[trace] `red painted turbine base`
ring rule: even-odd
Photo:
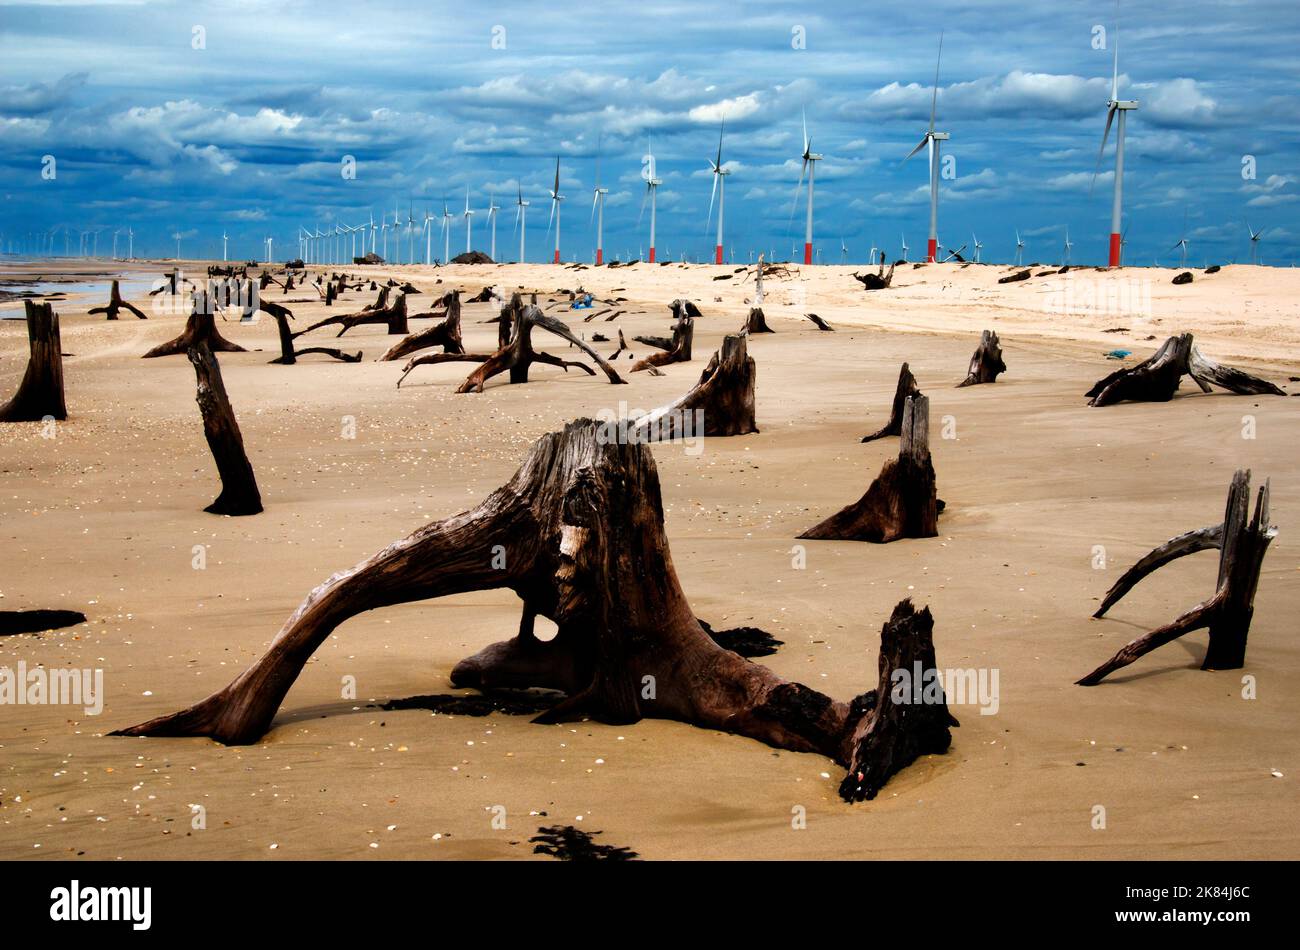
[[[723,264],[723,245],[716,245],[715,250],[715,264]]]
[[[1121,235],[1117,232],[1110,235],[1109,258],[1109,267],[1120,267],[1121,251]]]
[[[809,265],[813,264],[813,246],[811,242],[806,242],[804,248],[804,264]]]
[[[929,239],[927,246],[927,262],[935,262],[937,259],[937,239]]]
[[[656,254],[655,249],[652,245],[649,250],[648,263],[656,263]]]
[[[602,265],[603,261],[603,251],[601,248],[597,248],[596,253],[596,257],[595,262],[597,266]]]
[[[556,250],[554,253],[554,263],[557,264],[561,263],[561,258],[560,251]]]

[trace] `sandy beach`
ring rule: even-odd
[[[736,264],[581,268],[535,265],[347,268],[415,283],[422,308],[447,289],[537,290],[542,304],[580,286],[624,313],[615,320],[552,308],[585,337],[668,333],[673,298],[697,302],[693,362],[630,376],[627,352],[614,363],[630,384],[537,366],[526,386],[495,379],[482,394],[455,394],[471,364],[420,367],[398,388],[401,362],[375,362],[394,340],[378,325],[309,334],[301,342],[364,351],[359,365],[310,358],[280,367],[275,322],[218,322],[221,334],[249,349],[219,359],[266,508],[254,518],[205,514],[219,487],[195,403],[195,372],[183,355],[142,362],[141,353],[179,333],[189,305],[162,316],[143,294],[126,295],[152,319],[88,317],[107,289],[59,300],[69,418],[50,432],[40,422],[0,425],[0,609],[70,608],[89,620],[64,630],[0,638],[0,665],[104,669],[102,713],[57,706],[0,706],[0,858],[538,859],[527,839],[543,826],[569,823],[649,859],[794,858],[1299,858],[1300,711],[1300,402],[1300,273],[1238,264],[1175,287],[1172,269],[1084,269],[999,285],[1012,266],[900,266],[889,290],[865,292],[848,266],[792,267],[791,279],[766,281],[763,307],[774,334],[752,337],[759,434],[706,440],[698,455],[678,443],[655,445],[673,561],[695,613],[718,629],[755,625],[785,644],[757,662],[842,700],[875,686],[880,627],[902,597],[931,607],[938,663],[999,671],[997,714],[958,705],[950,752],[923,758],[894,777],[875,801],[846,805],[835,791],[843,771],[827,759],[675,722],[532,724],[526,715],[465,716],[380,708],[391,699],[453,692],[447,674],[460,659],[515,632],[519,599],[503,590],[375,610],[348,621],[315,653],[262,742],[229,748],[205,739],[117,739],[105,733],[199,701],[255,659],[313,587],[422,525],[467,509],[510,478],[534,440],[577,417],[662,406],[691,387],[724,335],[739,329],[755,289]],[[1160,570],[1099,621],[1089,617],[1120,572],[1169,536],[1219,520],[1234,469],[1270,479],[1277,536],[1263,564],[1245,670],[1202,673],[1203,631],[1164,647],[1092,689],[1072,685],[1134,636],[1167,622],[1213,593],[1216,556],[1205,552]],[[936,538],[878,544],[808,541],[804,568],[792,566],[796,535],[860,496],[898,441],[858,442],[884,423],[903,360],[931,400],[931,447],[944,509]],[[1120,364],[1104,354],[1128,349],[1130,366],[1177,332],[1192,332],[1204,353],[1275,381],[1289,397],[1203,394],[1186,381],[1174,401],[1089,408],[1083,393]],[[60,269],[157,279],[173,261],[0,267],[0,278],[55,277]],[[998,331],[1008,369],[994,385],[957,389],[982,329]],[[373,292],[352,292],[328,311],[311,290],[269,291],[303,326],[371,303]],[[0,399],[15,391],[28,357],[24,321],[0,320]],[[494,304],[464,305],[465,346],[476,353],[495,350]],[[538,333],[538,345],[574,360],[565,343]],[[356,699],[340,698],[344,677],[356,677]],[[1256,678],[1257,698],[1242,698],[1244,674]],[[821,333],[805,315],[816,312],[836,330]]]

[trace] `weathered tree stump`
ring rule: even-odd
[[[323,347],[312,347],[301,349],[295,349],[293,335],[289,327],[289,321],[294,319],[291,311],[287,308],[266,300],[259,300],[260,309],[271,315],[277,322],[281,352],[281,356],[268,362],[273,365],[292,365],[296,363],[297,358],[312,354],[323,354],[343,362],[361,362],[362,351],[350,355],[338,349]]]
[[[412,334],[395,344],[381,357],[379,361],[392,361],[426,348],[441,345],[444,353],[460,354],[465,352],[462,339],[461,322],[462,317],[459,291],[453,290],[443,298],[446,308],[446,315],[441,322],[422,331]],[[417,314],[416,318],[435,315],[432,312],[428,314]]]
[[[981,335],[980,343],[970,361],[967,377],[956,388],[987,383],[994,383],[998,375],[1006,371],[999,340],[995,331],[984,330]]]
[[[112,283],[109,303],[105,306],[93,308],[88,311],[88,315],[93,315],[99,313],[105,313],[107,320],[119,320],[118,314],[120,310],[125,309],[135,315],[140,319],[148,319],[144,313],[133,305],[123,300],[120,294],[119,280],[115,279]]]
[[[888,778],[921,755],[943,753],[951,742],[946,698],[914,705],[910,696],[895,697],[894,671],[935,666],[931,617],[902,601],[883,630],[877,688],[849,702],[837,701],[718,646],[701,627],[675,574],[668,546],[657,470],[648,445],[606,440],[601,422],[579,420],[539,440],[513,478],[472,510],[428,525],[318,586],[287,621],[265,654],[229,685],[187,709],[118,731],[130,736],[206,736],[227,744],[252,744],[266,733],[291,686],[315,650],[348,618],[375,608],[478,590],[510,588],[523,600],[518,634],[463,660],[451,672],[453,685],[478,689],[541,688],[563,691],[567,697],[535,721],[554,722],[585,716],[612,723],[632,723],[646,717],[671,719],[752,738],[775,747],[824,755],[849,770],[840,792],[849,800],[872,797]],[[537,616],[550,618],[559,627],[555,638],[541,642],[533,632]]]
[[[853,273],[853,277],[863,284],[865,290],[876,290],[890,288],[896,264],[890,264],[887,275],[885,271],[885,258],[883,252],[882,254],[877,273],[873,274],[869,272],[865,274]]]
[[[1169,624],[1134,639],[1103,665],[1076,682],[1080,685],[1097,685],[1109,674],[1128,665],[1149,652],[1189,632],[1203,628],[1209,629],[1209,641],[1202,670],[1236,670],[1243,666],[1263,557],[1278,528],[1269,524],[1269,484],[1267,479],[1258,492],[1252,518],[1250,514],[1250,470],[1237,470],[1229,488],[1223,522],[1176,536],[1153,550],[1122,575],[1107,594],[1094,616],[1100,618],[1143,578],[1179,557],[1215,547],[1220,551],[1218,578],[1214,595],[1186,612]]]
[[[774,332],[766,323],[765,316],[761,307],[752,307],[748,313],[745,324],[741,327],[741,332],[745,332],[750,334],[763,333],[770,333]]]
[[[209,311],[206,322],[197,325],[197,332],[185,351],[196,372],[197,388],[196,398],[203,420],[205,436],[217,467],[222,485],[221,494],[204,510],[216,514],[237,516],[257,514],[263,510],[254,474],[246,454],[240,430],[224,386],[219,365],[213,353],[209,336],[216,330]],[[195,309],[207,309],[206,302],[200,303],[197,298],[207,296],[202,292],[196,292]]]
[[[1284,391],[1272,383],[1241,370],[1219,364],[1203,356],[1195,345],[1192,333],[1185,333],[1167,339],[1152,356],[1132,367],[1118,370],[1098,381],[1086,394],[1090,399],[1089,405],[1095,407],[1107,406],[1126,401],[1169,402],[1178,390],[1182,376],[1189,375],[1203,392],[1209,393],[1213,384],[1237,394],[1250,395],[1285,395]]]
[[[694,319],[683,314],[674,326],[671,339],[635,336],[635,341],[659,348],[662,352],[654,353],[637,362],[629,372],[633,373],[674,363],[691,361],[692,355]]]
[[[198,340],[204,340],[212,352],[248,352],[245,348],[222,337],[216,328],[211,299],[206,292],[196,290],[192,297],[192,310],[182,333],[172,340],[157,346],[143,354],[142,358],[154,358],[185,353]]]
[[[567,326],[560,320],[547,316],[535,305],[522,306],[516,294],[510,310],[514,324],[508,343],[494,354],[446,353],[414,357],[407,363],[398,386],[416,366],[458,361],[483,363],[457,388],[456,393],[482,392],[485,383],[495,376],[508,371],[511,384],[527,383],[530,365],[537,363],[558,366],[567,371],[571,367],[577,368],[594,377],[595,371],[584,363],[565,360],[533,348],[531,334],[535,327],[549,331],[582,350],[596,362],[613,385],[625,382],[611,366],[583,341],[574,336]]]
[[[58,420],[67,419],[64,391],[61,343],[58,317],[50,303],[38,303],[29,299],[24,301],[25,313],[29,342],[29,359],[24,375],[14,396],[0,408],[0,422],[41,421],[48,416]]]
[[[759,432],[755,419],[756,363],[747,353],[747,333],[742,333],[725,336],[721,348],[714,353],[696,385],[680,398],[635,420],[632,431],[643,441],[668,440],[679,437],[735,436]]]
[[[935,474],[928,446],[928,397],[918,393],[905,397],[898,458],[886,461],[880,473],[859,501],[845,508],[798,536],[802,539],[827,540],[851,540],[886,543],[902,538],[921,538],[937,536],[937,518],[943,504],[937,499]]]
[[[890,416],[885,426],[874,433],[863,437],[860,442],[865,443],[889,436],[901,435],[905,404],[908,397],[921,392],[907,362],[904,362],[901,367],[898,382],[891,406]]]
[[[820,331],[833,332],[834,328],[820,316],[814,313],[806,313],[804,316],[812,322]]]
[[[350,330],[360,325],[377,324],[386,324],[389,334],[408,334],[409,328],[406,295],[399,293],[392,303],[382,309],[375,310],[367,309],[351,314],[336,315],[323,319],[300,331],[294,333],[295,338],[327,326],[340,326],[335,338],[340,337]]]

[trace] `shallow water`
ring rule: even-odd
[[[41,297],[57,294],[87,294],[89,300],[95,300],[94,307],[107,303],[114,276],[106,275],[102,278],[68,282],[54,281],[35,281],[28,283],[5,283],[3,289],[13,293],[32,292]],[[149,309],[136,298],[144,298],[162,279],[158,274],[139,272],[135,273],[123,272],[117,276],[123,298],[131,301],[144,310]],[[22,300],[12,300],[0,304],[0,319],[25,319],[25,311]],[[59,301],[56,297],[55,302],[57,311]]]

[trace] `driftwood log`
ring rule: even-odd
[[[154,358],[185,353],[198,340],[202,339],[211,352],[248,352],[245,348],[222,337],[216,328],[213,310],[213,302],[206,292],[196,290],[192,296],[192,309],[182,333],[172,340],[158,345],[144,354],[141,358]]]
[[[399,293],[389,305],[381,309],[374,310],[366,309],[356,313],[328,317],[294,334],[294,338],[324,327],[338,325],[340,329],[336,337],[340,337],[354,327],[369,324],[385,324],[389,334],[408,334],[409,330],[406,294]]]
[[[24,375],[14,396],[0,408],[0,422],[40,421],[49,416],[60,421],[67,418],[64,390],[61,342],[58,316],[50,303],[39,303],[24,299],[25,315],[29,341],[29,359]]]
[[[1107,594],[1094,616],[1100,618],[1143,578],[1175,559],[1213,547],[1221,552],[1215,594],[1166,625],[1134,639],[1103,665],[1076,682],[1080,685],[1097,685],[1108,675],[1189,632],[1208,627],[1209,639],[1202,670],[1240,669],[1243,665],[1263,558],[1278,529],[1270,524],[1268,480],[1259,489],[1252,517],[1250,511],[1250,470],[1238,470],[1232,477],[1223,522],[1176,536],[1147,554],[1122,575]]]
[[[911,396],[921,393],[916,381],[910,370],[908,363],[904,362],[901,367],[898,382],[891,406],[890,415],[885,426],[873,433],[863,437],[860,442],[867,443],[888,436],[896,436],[901,434],[906,400]]]
[[[1190,332],[1167,339],[1151,357],[1132,367],[1118,370],[1098,381],[1086,394],[1090,399],[1089,405],[1095,407],[1106,406],[1125,401],[1141,401],[1162,402],[1171,400],[1179,388],[1182,376],[1189,375],[1203,392],[1210,393],[1212,384],[1238,394],[1249,395],[1285,395],[1284,391],[1272,383],[1241,370],[1219,364],[1201,354]]]
[[[125,309],[140,319],[148,319],[144,313],[133,305],[122,299],[119,286],[119,280],[114,279],[111,286],[110,301],[106,306],[93,308],[88,311],[89,315],[104,313],[107,320],[118,320],[119,311]]]
[[[944,698],[917,704],[894,688],[894,671],[935,667],[931,614],[901,601],[883,630],[877,687],[848,702],[838,701],[718,646],[700,625],[674,571],[666,538],[658,474],[648,445],[605,439],[601,422],[579,420],[539,440],[512,479],[472,510],[428,525],[315,588],[287,621],[265,654],[229,685],[189,708],[114,733],[133,736],[206,736],[227,744],[253,744],[267,732],[288,691],[315,650],[346,620],[367,610],[476,590],[510,588],[522,601],[518,634],[459,662],[450,674],[453,685],[484,690],[534,687],[562,691],[567,697],[535,720],[546,724],[586,716],[612,723],[632,723],[646,717],[671,719],[759,740],[777,748],[825,755],[847,770],[840,792],[848,801],[874,797],[890,776],[924,754],[941,754],[949,748],[952,720]],[[551,619],[559,629],[552,640],[540,641],[533,632],[537,616]],[[503,564],[490,554],[498,546],[507,553]]]
[[[379,361],[392,361],[430,347],[441,345],[444,353],[463,354],[465,350],[463,345],[461,323],[462,317],[459,291],[452,290],[443,300],[446,306],[445,316],[442,321],[424,330],[412,334],[395,344],[381,357]],[[431,313],[415,315],[421,317],[435,315]]]
[[[714,353],[696,385],[680,398],[635,420],[631,431],[643,441],[668,440],[679,437],[735,436],[759,432],[755,419],[756,362],[747,353],[747,333],[726,335],[719,350]]]
[[[853,273],[853,277],[863,284],[865,290],[885,289],[891,287],[895,264],[889,264],[888,274],[885,270],[885,256],[882,251],[877,273],[873,274],[869,272],[865,274]]]
[[[528,382],[529,367],[534,363],[558,366],[567,372],[570,367],[577,368],[594,377],[595,371],[584,363],[565,360],[533,348],[531,335],[534,328],[547,330],[582,350],[602,369],[612,384],[621,384],[625,382],[612,367],[589,346],[574,335],[562,321],[546,315],[535,305],[524,306],[516,293],[509,309],[513,323],[508,342],[494,354],[446,353],[413,357],[406,365],[398,386],[416,366],[459,361],[483,363],[457,388],[456,393],[481,392],[489,379],[508,371],[511,384]]]
[[[804,316],[812,322],[821,331],[833,332],[834,328],[820,316],[814,313],[806,313]]]
[[[999,340],[995,331],[983,330],[980,342],[970,361],[967,377],[956,388],[995,382],[998,375],[1006,371]]]
[[[260,495],[252,468],[246,454],[240,430],[224,386],[220,368],[210,344],[209,335],[216,332],[210,311],[206,321],[196,324],[196,335],[188,344],[186,353],[196,372],[197,388],[196,400],[202,416],[205,436],[217,467],[222,485],[221,494],[204,510],[216,514],[236,516],[257,514],[263,510]],[[195,309],[208,310],[204,292],[197,291]]]
[[[907,396],[904,402],[898,458],[886,461],[880,473],[860,499],[798,536],[802,539],[827,540],[851,540],[885,543],[902,538],[921,538],[937,536],[937,517],[944,504],[937,499],[935,474],[928,446],[928,397],[918,393]]]
[[[634,340],[662,350],[647,357],[634,364],[630,372],[633,373],[674,363],[691,361],[692,355],[694,319],[683,313],[674,326],[671,339],[636,336]]]
[[[321,347],[295,348],[293,335],[289,326],[289,321],[295,318],[289,308],[259,298],[259,308],[273,317],[277,324],[281,352],[281,356],[269,362],[274,365],[294,365],[299,357],[314,354],[323,354],[343,362],[358,363],[362,358],[362,352],[348,354],[336,348]]]

